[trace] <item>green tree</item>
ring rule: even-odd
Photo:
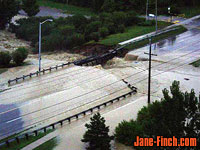
[[[18,65],[21,65],[27,57],[28,55],[28,50],[26,49],[27,48],[21,47],[19,48],[12,53],[12,57],[14,62]]]
[[[170,88],[170,92],[166,89],[163,90],[164,97],[161,101],[157,101],[143,108],[138,112],[138,116],[136,122],[130,121],[130,124],[122,122],[116,129],[117,140],[122,143],[127,144],[123,139],[125,139],[129,142],[136,137],[137,129],[136,127],[141,127],[143,132],[144,137],[156,138],[156,136],[171,137],[175,136],[177,138],[181,138],[185,137],[190,138],[197,138],[197,143],[200,143],[200,106],[199,99],[195,95],[194,89],[190,93],[186,92],[185,93],[180,90],[180,83],[175,80]],[[127,133],[127,130],[131,130],[130,133],[131,134]]]
[[[37,3],[37,0],[22,0],[23,5],[22,6],[23,10],[28,14],[28,16],[32,17],[30,16],[34,16],[40,11],[39,6]]]
[[[8,52],[0,52],[0,66],[4,66],[2,67],[8,66],[12,58],[11,57],[10,53]]]
[[[18,13],[19,9],[19,2],[16,0],[0,0],[0,30],[4,29],[7,23],[10,23],[11,20],[13,16],[14,16]]]
[[[82,142],[89,143],[89,147],[88,145],[87,150],[110,150],[110,143],[113,138],[112,137],[108,135],[109,131],[109,127],[105,125],[105,119],[98,113],[91,118],[91,120],[90,124],[86,124],[85,126],[87,129],[87,130],[83,137]]]

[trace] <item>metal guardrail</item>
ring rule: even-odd
[[[55,67],[50,67],[46,69],[40,70],[42,71],[37,71],[33,73],[27,74],[29,75],[24,75],[21,77],[16,77],[15,79],[9,80],[8,79],[8,84],[11,85],[11,83],[16,82],[14,83],[18,83],[21,79],[23,81],[28,78],[32,78],[32,77],[41,75],[41,73],[46,74],[44,73],[48,71],[51,72],[53,70],[58,70],[59,68],[63,68],[64,66],[68,66],[73,63],[69,62],[68,63],[64,63],[59,65],[53,66]]]
[[[79,119],[79,117],[83,116],[84,118],[89,111],[91,114],[93,113],[95,109],[99,110],[103,107],[105,107],[109,105],[107,104],[112,104],[116,101],[119,101],[127,97],[128,96],[130,96],[137,93],[137,88],[133,86],[131,86],[132,91],[127,93],[123,95],[108,101],[91,108],[88,109],[77,114],[71,116],[62,120],[56,122],[49,125],[33,131],[25,133],[21,135],[9,139],[4,142],[2,142],[1,141],[0,146],[4,145],[8,145],[6,146],[9,147],[11,142],[15,141],[19,144],[20,143],[20,139],[26,138],[24,139],[29,140],[29,137],[33,135],[38,136],[38,133],[43,131],[45,134],[49,128],[55,129],[56,124],[57,125],[61,125],[62,128],[64,122],[67,121],[69,123],[74,119]]]

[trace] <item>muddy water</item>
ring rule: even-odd
[[[75,114],[83,111],[96,105],[103,103],[126,93],[130,92],[130,90],[125,83],[121,81],[115,76],[103,70],[92,67],[84,67],[72,66],[67,68],[63,69],[34,78],[25,82],[15,85],[9,87],[10,89],[4,92],[0,92],[0,104],[6,104],[10,103],[12,104],[17,104],[11,108],[7,108],[6,105],[4,110],[0,114],[1,117],[7,116],[11,116],[6,120],[2,120],[1,125],[1,129],[7,131],[8,134],[14,133],[28,128],[37,126],[37,128],[41,127],[68,117]],[[15,131],[8,129],[15,126]],[[23,127],[21,122],[23,121]],[[18,114],[16,115],[11,114]]]

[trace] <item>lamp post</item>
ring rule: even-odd
[[[147,0],[146,7],[146,22],[148,19],[148,7],[149,3],[148,5],[149,1],[150,0]]]
[[[156,6],[156,32],[157,34],[158,26],[158,17],[157,19],[158,11],[158,7],[157,0],[156,1],[155,6],[156,4],[155,8]]]
[[[41,31],[42,33],[41,28],[42,24],[46,23],[47,22],[52,22],[53,20],[52,19],[48,19],[44,21],[39,23],[39,73],[41,70],[41,37],[42,36],[41,33],[42,35]]]

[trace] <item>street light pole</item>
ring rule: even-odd
[[[42,24],[44,24],[46,22],[51,22],[54,20],[50,19],[48,19],[42,22],[39,22],[39,53],[38,58],[39,56],[38,60],[39,58],[39,73],[41,70],[41,41],[42,35],[42,31],[41,27],[42,29]]]
[[[157,0],[156,1],[156,5],[155,3],[156,7],[156,32],[157,34],[158,26],[158,21],[157,17],[158,13],[158,9]]]
[[[39,56],[38,60],[39,58],[39,73],[41,70],[41,25],[43,24],[39,23],[39,53],[38,58]]]
[[[149,3],[148,5],[149,1],[150,0],[147,0],[146,7],[146,22],[148,19],[148,7]]]

